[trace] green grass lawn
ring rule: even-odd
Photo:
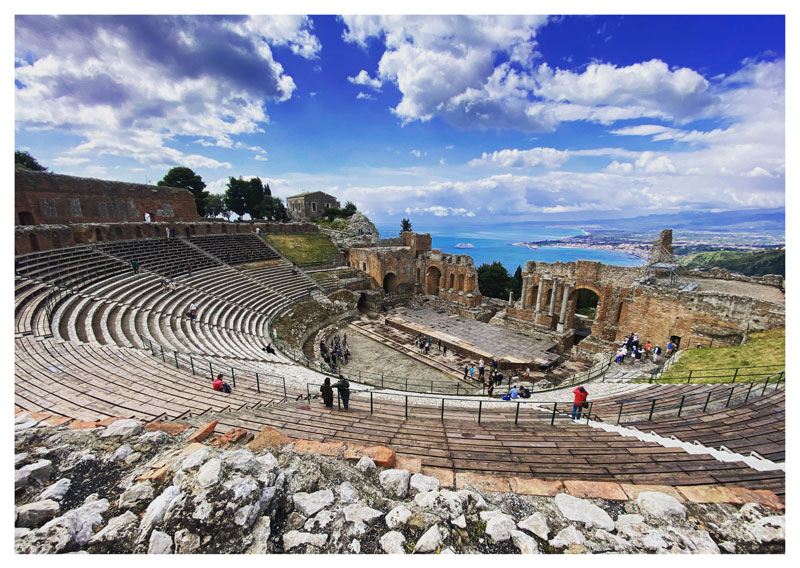
[[[731,382],[736,372],[736,382],[764,380],[768,374],[777,373],[785,369],[785,328],[752,333],[746,345],[716,348],[688,349],[682,354],[680,360],[669,371],[664,374],[659,382],[686,382],[691,370],[691,382],[711,383],[718,382]]]
[[[301,266],[310,264],[329,263],[331,254],[339,254],[340,252],[333,244],[328,235],[321,234],[269,234],[263,235],[268,244],[289,260]]]

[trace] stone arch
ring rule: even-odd
[[[426,271],[425,280],[425,294],[434,295],[438,295],[439,291],[442,274],[440,269],[435,266],[429,266]]]
[[[455,274],[451,272],[450,277],[449,288],[451,289],[455,288]]]
[[[227,225],[223,224],[222,223],[221,228],[222,233],[227,234],[228,232],[227,228],[228,229]]]
[[[574,331],[574,335],[573,344],[576,344],[592,334],[592,329],[597,317],[601,312],[601,294],[593,286],[587,285],[578,285],[575,289],[571,291],[568,300],[572,308],[569,319],[570,325]]]
[[[532,307],[536,308],[537,306],[535,305],[538,295],[539,285],[534,286],[528,290],[527,297],[524,301],[524,307]]]
[[[121,227],[118,226],[114,228],[114,230],[115,236],[117,240],[122,240],[123,238],[123,233]]]
[[[457,288],[459,291],[468,292],[464,288],[465,279],[465,275],[461,272],[458,276],[458,283]]]
[[[367,264],[366,262],[362,262],[362,271],[367,272]]]
[[[415,281],[416,283],[420,283],[421,270],[418,266],[416,269],[416,277]]]
[[[95,238],[95,242],[102,242],[104,239],[101,229],[98,227],[99,228],[95,228],[94,232]]]
[[[32,251],[39,251],[41,250],[38,238],[36,234],[30,232],[29,237],[30,247]]]
[[[35,225],[34,218],[32,212],[26,211],[21,211],[18,213],[19,223],[21,225]]]
[[[155,237],[159,237],[161,233],[160,227],[156,225],[154,225],[153,228],[153,232]]]
[[[62,248],[63,246],[60,235],[59,236],[58,232],[53,232],[52,234],[53,244],[53,248]]]
[[[135,234],[137,239],[141,239],[144,238],[143,235],[143,231],[141,227],[137,226],[135,229]]]
[[[398,280],[396,274],[392,272],[385,274],[383,281],[383,288],[386,293],[396,293],[398,284],[397,281]]]

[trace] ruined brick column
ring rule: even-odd
[[[520,308],[524,308],[527,299],[528,285],[528,278],[523,278],[520,301]]]
[[[558,284],[559,284],[559,279],[556,278],[552,280],[551,295],[549,308],[548,315],[552,317],[554,313],[555,302]]]
[[[539,314],[540,310],[542,291],[544,285],[544,277],[540,277],[539,282],[535,307],[535,313]]]
[[[571,286],[569,282],[565,282],[563,289],[561,305],[559,320],[557,328],[557,331],[562,332],[564,331],[567,309],[567,308]]]

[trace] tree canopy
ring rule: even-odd
[[[288,221],[288,215],[284,205],[280,198],[273,197],[268,184],[265,186],[260,178],[256,177],[246,180],[239,178],[230,177],[224,197],[225,207],[230,211],[237,214],[241,218],[246,212],[253,219],[263,219],[281,221]]]
[[[15,169],[46,172],[49,170],[40,164],[31,154],[26,151],[15,151]]]
[[[198,215],[202,216],[206,216],[206,202],[209,196],[209,192],[205,190],[206,185],[200,176],[191,169],[180,165],[169,170],[162,180],[156,183],[158,186],[162,186],[186,189],[192,192],[194,196],[197,209]]]
[[[515,279],[510,276],[506,268],[498,261],[494,261],[490,264],[483,264],[477,269],[478,283],[482,295],[495,298],[507,300],[509,291]]]
[[[405,218],[404,217],[401,221],[401,232],[410,232],[412,229],[412,225],[410,220]]]

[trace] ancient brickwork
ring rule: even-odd
[[[135,222],[145,220],[145,214],[149,214],[151,221],[196,221],[198,216],[193,195],[188,190],[140,184],[127,183],[20,170],[15,172],[15,223],[21,225],[87,223]]]
[[[318,227],[312,223],[287,223],[265,222],[242,223],[214,220],[216,221],[135,223],[84,223],[51,225],[15,226],[15,254],[26,254],[32,252],[110,241],[150,238],[166,238],[166,229],[174,229],[176,238],[190,238],[197,235],[229,234],[253,232],[257,229],[262,233],[300,233],[319,232]]]
[[[387,294],[404,294],[413,293],[437,296],[442,300],[454,302],[470,307],[480,306],[481,298],[477,283],[477,273],[472,260],[468,255],[452,255],[436,250],[431,251],[431,236],[427,234],[419,234],[411,232],[402,232],[399,238],[403,244],[396,246],[380,246],[365,248],[354,248],[350,250],[350,265],[370,275],[376,287],[382,287]]]

